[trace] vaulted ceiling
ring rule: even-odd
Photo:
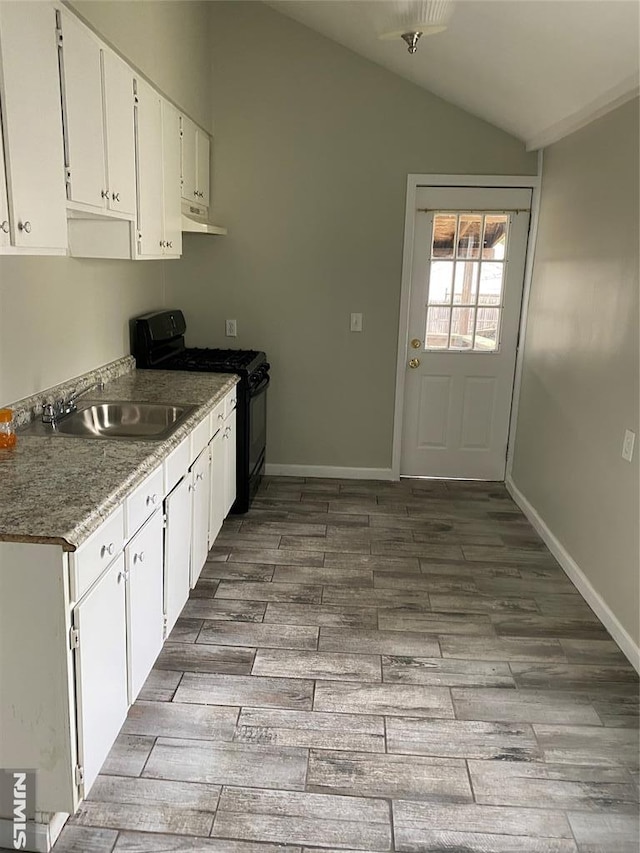
[[[549,144],[638,93],[640,5],[636,0],[458,0],[446,32],[421,38],[416,54],[411,56],[402,40],[385,41],[378,38],[403,4],[389,0],[268,0],[271,7],[445,99],[513,134],[533,149]]]

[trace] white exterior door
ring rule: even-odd
[[[493,480],[504,478],[531,200],[531,189],[439,187],[421,187],[416,194],[416,202],[406,363],[401,461],[401,475]]]

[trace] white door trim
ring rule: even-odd
[[[532,216],[536,226],[538,217],[540,176],[450,175],[408,174],[407,183],[399,326],[398,338],[392,457],[392,478],[399,481],[402,435],[405,379],[413,249],[416,194],[418,187],[427,186],[522,188],[533,189]],[[520,386],[522,347],[524,332],[523,321],[526,317],[526,307],[529,296],[535,244],[530,240],[534,232],[531,228],[527,249],[523,297],[523,307],[520,324],[520,340],[516,360],[516,376],[514,390],[514,402]],[[512,405],[507,456],[507,475],[509,470],[515,407]],[[539,156],[539,169],[542,160]]]

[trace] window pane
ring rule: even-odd
[[[454,261],[436,261],[431,263],[428,304],[441,303],[449,304],[451,301],[453,270],[454,266]]]
[[[476,330],[474,348],[476,350],[492,351],[497,348],[498,332],[500,317],[500,310],[497,308],[487,308],[479,307],[476,325]]]
[[[449,313],[450,309],[446,307],[429,307],[427,317],[427,326],[425,340],[425,344],[426,348],[433,348],[446,349],[448,345],[449,325]]]
[[[460,215],[457,256],[461,258],[479,259],[480,255],[480,248],[482,228],[482,216],[473,214]]]
[[[432,253],[432,258],[453,258],[457,217],[454,215],[439,214],[434,217],[434,223]]]
[[[478,270],[479,264],[476,262],[471,262],[457,261],[454,279],[454,294],[453,301],[457,304],[474,304],[476,300],[476,294],[478,279]]]
[[[478,301],[479,305],[500,305],[501,301],[502,288],[502,284],[504,273],[504,263],[498,263],[484,262],[481,269],[480,278],[479,298]]]
[[[485,228],[484,232],[482,257],[486,259],[502,259],[505,257],[507,236],[508,216],[503,214],[495,214],[485,216]]]
[[[452,312],[451,331],[451,338],[450,347],[453,349],[469,349],[472,347],[475,308],[454,308]]]

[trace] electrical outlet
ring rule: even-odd
[[[226,319],[225,322],[225,335],[228,337],[237,337],[237,321],[234,319]]]
[[[362,313],[351,313],[350,320],[350,332],[362,332],[363,328],[363,317]]]
[[[632,461],[634,449],[635,437],[635,433],[627,429],[624,437],[622,451],[622,458],[630,462]]]

